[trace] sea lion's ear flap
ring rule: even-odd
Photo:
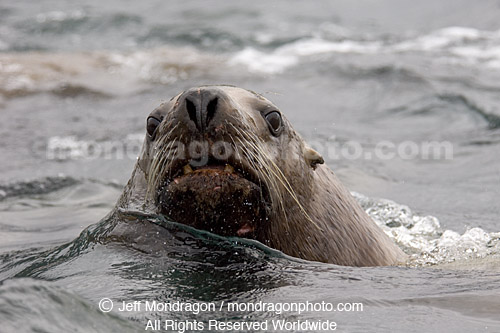
[[[306,145],[304,152],[304,157],[308,165],[310,165],[315,170],[318,164],[322,164],[324,163],[324,159],[323,158],[318,152],[311,148],[307,146]]]

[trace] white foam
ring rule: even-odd
[[[383,199],[375,200],[357,193],[352,193],[365,210],[380,227],[411,256],[409,264],[416,265],[431,265],[452,262],[462,260],[482,258],[489,256],[500,255],[500,233],[489,233],[480,228],[472,228],[461,234],[451,230],[442,230],[438,218],[431,216],[421,216],[413,213],[408,206],[398,204],[392,201]]]
[[[251,72],[256,72],[272,74],[283,72],[286,69],[299,63],[301,58],[304,57],[326,53],[375,53],[379,51],[381,46],[380,42],[360,42],[345,40],[347,41],[334,42],[326,41],[320,38],[312,38],[298,41],[282,46],[268,53],[251,48],[247,48],[237,53],[231,58],[230,63],[233,64],[245,65]]]
[[[40,13],[36,15],[36,19],[38,23],[53,22],[62,22],[68,20],[78,20],[83,18],[87,15],[81,10],[75,10],[70,12],[56,11],[52,11],[45,13]]]
[[[299,60],[297,56],[290,54],[284,54],[278,51],[271,53],[265,53],[252,48],[247,48],[237,53],[230,61],[231,65],[240,64],[245,65],[249,71],[254,72],[266,73],[273,74],[282,72],[287,68],[297,64]]]
[[[500,45],[489,45],[481,47],[473,46],[468,46],[454,47],[449,51],[455,56],[467,60],[473,64],[481,64],[487,66],[491,68],[498,68],[500,61]]]
[[[353,53],[370,54],[379,52],[381,49],[381,44],[378,42],[360,42],[348,40],[337,42],[329,42],[319,38],[314,38],[312,39],[298,41],[289,45],[284,46],[280,49],[284,53],[291,53],[300,56],[307,56],[325,53]]]
[[[474,41],[480,38],[492,37],[493,33],[480,31],[476,29],[464,27],[449,27],[447,28],[441,29],[426,35],[418,37],[417,38],[399,43],[393,46],[394,51],[431,51],[445,48],[454,44]]]

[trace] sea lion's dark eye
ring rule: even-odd
[[[151,138],[152,137],[153,137],[155,133],[157,128],[161,122],[162,121],[157,119],[157,118],[150,116],[147,120],[147,132]]]
[[[265,117],[271,131],[274,135],[279,135],[283,126],[282,119],[280,113],[276,111],[271,111],[273,112],[268,113]]]

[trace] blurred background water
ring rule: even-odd
[[[32,1],[0,2],[0,306],[1,332],[27,332],[144,330],[145,313],[109,315],[100,313],[96,303],[105,296],[119,300],[150,299],[193,301],[348,301],[364,302],[366,310],[360,313],[328,313],[289,314],[288,319],[337,320],[340,332],[431,331],[500,331],[499,243],[500,228],[500,1],[373,1],[230,1],[78,1]],[[145,131],[145,119],[154,107],[190,86],[218,83],[235,85],[260,92],[277,104],[307,141],[321,151],[330,166],[353,192],[368,212],[412,258],[408,268],[352,268],[297,261],[249,244],[203,245],[194,249],[182,241],[163,257],[152,257],[116,246],[87,247],[81,239],[64,246],[110,211],[129,177]],[[337,158],[328,152],[327,147],[344,147],[354,141],[366,152],[385,140],[397,146],[405,143],[444,142],[452,146],[452,158],[368,158]],[[240,316],[223,312],[202,315],[201,320],[237,318],[266,319],[271,314],[253,313]],[[71,152],[64,159],[50,154],[54,148]]]

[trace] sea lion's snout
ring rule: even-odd
[[[196,132],[198,134],[202,134],[216,127],[224,120],[228,108],[227,101],[228,97],[224,92],[219,89],[211,87],[204,87],[202,88],[191,89],[180,95],[177,101],[175,111],[177,115],[177,119],[184,125],[188,127],[192,132]]]
[[[218,109],[218,105],[219,95],[217,91],[206,89],[199,89],[190,92],[183,98],[181,112],[185,112],[189,115],[189,120],[195,124],[197,129],[201,132],[205,130],[213,119]]]

